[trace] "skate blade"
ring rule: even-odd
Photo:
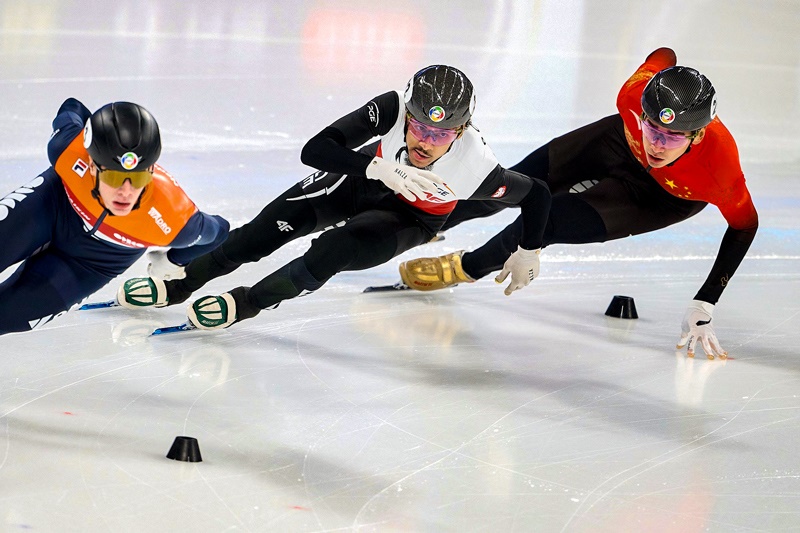
[[[180,332],[191,331],[197,329],[193,324],[188,322],[178,325],[159,328],[155,329],[149,336],[155,336],[176,333]]]
[[[368,286],[361,292],[365,293],[378,292],[386,292],[399,291],[410,290],[410,287],[401,282],[398,282],[392,285],[376,286]]]
[[[77,309],[80,311],[100,309],[110,308],[121,307],[119,303],[115,300],[108,300],[110,301],[94,302],[90,302],[82,305]]]

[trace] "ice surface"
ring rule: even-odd
[[[479,96],[475,120],[503,164],[511,165],[554,136],[613,112],[618,87],[653,48],[670,45],[683,63],[706,73],[718,89],[720,115],[735,137],[762,223],[756,241],[716,309],[717,332],[732,360],[690,359],[674,350],[684,310],[710,269],[726,224],[715,208],[662,232],[601,245],[553,246],[542,255],[542,275],[531,287],[508,298],[490,279],[442,293],[360,294],[364,286],[396,282],[399,259],[478,246],[512,219],[514,212],[462,225],[437,242],[370,271],[340,274],[320,291],[225,331],[146,338],[152,328],[183,322],[182,308],[135,312],[119,309],[70,313],[39,331],[0,338],[0,529],[7,531],[675,531],[788,531],[800,529],[800,470],[796,444],[800,439],[800,276],[799,227],[800,4],[793,2],[586,1],[442,2],[287,1],[283,2],[48,1],[0,3],[0,124],[0,191],[9,192],[44,170],[50,123],[62,99],[75,95],[93,109],[113,99],[141,102],[160,120],[164,142],[162,161],[203,209],[244,224],[273,197],[312,171],[298,161],[303,143],[335,119],[387,90],[400,89],[417,68],[434,63],[454,63],[470,75]],[[253,283],[306,249],[306,238],[207,286],[209,294]],[[182,463],[164,458],[176,435],[197,437],[204,462]],[[640,319],[628,322],[602,315],[614,294],[634,296]],[[107,286],[92,299],[111,299],[116,287]],[[144,274],[142,261],[128,273]]]

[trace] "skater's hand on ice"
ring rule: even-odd
[[[158,278],[165,281],[185,278],[186,274],[183,266],[172,263],[168,258],[166,251],[158,250],[153,250],[148,252],[147,257],[149,261],[147,272],[150,277]]]
[[[418,199],[426,200],[426,193],[435,194],[438,188],[443,188],[444,184],[440,177],[432,172],[419,169],[409,165],[401,165],[375,156],[367,167],[366,174],[367,178],[379,180],[395,192],[401,195],[410,202],[414,202]]]
[[[687,353],[688,357],[694,357],[696,347],[699,342],[708,359],[714,359],[716,355],[721,359],[727,359],[728,352],[723,350],[718,341],[711,323],[714,305],[700,300],[693,300],[687,310],[682,323],[682,334],[676,348],[681,349],[688,344]]]
[[[505,263],[500,273],[494,280],[498,283],[503,283],[511,273],[511,281],[504,291],[505,295],[511,295],[511,293],[528,285],[539,275],[540,266],[539,255],[542,249],[528,250],[518,247],[517,251],[512,254]]]

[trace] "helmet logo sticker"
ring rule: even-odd
[[[84,144],[83,142],[84,148],[88,149],[92,142],[93,136],[91,122],[90,118],[86,123],[83,133],[84,137]]]
[[[659,114],[659,118],[662,123],[666,124],[670,124],[675,120],[676,116],[674,112],[671,108],[663,108]]]
[[[428,113],[429,118],[434,122],[438,122],[442,121],[445,117],[445,110],[440,106],[433,106]]]
[[[712,100],[710,110],[710,118],[713,120],[716,116],[717,99],[716,94],[714,94]]]
[[[127,152],[120,157],[119,160],[122,167],[127,170],[133,170],[139,163],[139,156],[133,152]]]

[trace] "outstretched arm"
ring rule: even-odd
[[[549,189],[544,181],[502,168],[498,165],[470,199],[483,200],[492,199],[521,207],[522,231],[516,251],[506,260],[500,274],[494,279],[499,283],[503,283],[510,274],[511,280],[504,292],[507,295],[530,284],[539,274],[539,254],[543,243],[544,233],[550,210],[551,196]]]
[[[694,353],[698,341],[710,359],[716,356],[723,358],[727,356],[727,352],[721,348],[714,332],[712,318],[714,307],[744,258],[756,234],[758,226],[758,215],[737,163],[735,167],[736,180],[731,192],[717,205],[728,222],[729,226],[722,240],[716,259],[708,276],[686,313],[683,321],[681,337],[677,345],[678,349],[688,345],[687,351],[691,357]]]
[[[757,226],[757,221],[755,226],[743,230],[739,230],[729,227],[724,236],[716,259],[708,277],[690,305],[683,319],[681,336],[676,346],[679,349],[687,346],[688,356],[693,357],[698,344],[702,347],[708,358],[713,360],[715,356],[725,359],[728,353],[721,347],[715,334],[712,319],[714,307],[745,255],[756,234]]]

